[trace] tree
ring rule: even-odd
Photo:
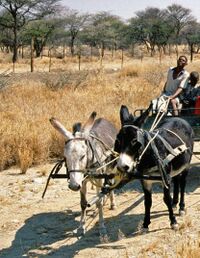
[[[140,44],[145,44],[147,48],[147,50],[151,52],[151,56],[154,54],[156,45],[160,50],[161,46],[162,46],[166,45],[172,31],[171,27],[165,18],[163,11],[157,8],[153,8],[149,7],[144,10],[145,11],[140,11],[136,13],[136,17],[129,20],[129,27],[130,39],[131,39],[135,42],[142,43]]]
[[[191,23],[195,22],[195,18],[191,15],[191,10],[183,7],[181,5],[173,4],[169,6],[168,6],[166,10],[165,11],[168,22],[173,27],[174,31],[174,38],[176,45],[176,49],[177,55],[178,57],[178,41],[182,30],[186,27]]]
[[[55,31],[59,30],[60,20],[58,19],[53,18],[50,18],[46,19],[29,22],[28,24],[25,28],[25,29],[22,35],[22,41],[28,43],[26,44],[30,44],[32,38],[34,38],[34,50],[36,54],[36,57],[39,57],[48,40],[55,32]]]
[[[101,48],[101,55],[100,53],[101,59],[104,55],[104,51],[106,47],[110,48],[115,49],[121,45],[122,41],[122,37],[120,32],[124,31],[123,30],[124,25],[119,16],[112,15],[108,12],[99,12],[91,17],[90,23],[85,29],[82,33],[82,41],[88,44],[92,47],[93,46],[97,46],[100,50]]]
[[[38,0],[0,0],[0,6],[1,10],[4,10],[6,15],[0,17],[0,25],[4,27],[4,28],[8,28],[12,30],[13,36],[13,62],[14,64],[17,60],[17,51],[19,44],[18,39],[18,35],[27,22],[33,20],[42,18],[53,13],[57,10],[59,6],[56,4],[60,1],[58,0],[42,0],[44,1]]]
[[[189,23],[191,24],[184,29],[183,35],[186,39],[188,43],[190,50],[190,57],[191,63],[193,60],[193,55],[195,52],[199,53],[198,52],[200,48],[200,24],[196,22],[192,22],[194,23]],[[196,48],[196,51],[195,50]]]
[[[74,45],[75,45],[75,41],[80,31],[84,29],[89,18],[89,15],[87,14],[79,14],[79,12],[75,10],[71,10],[69,9],[67,13],[65,18],[63,20],[63,24],[65,28],[68,33],[70,40],[70,45],[71,55],[73,56],[75,52]]]

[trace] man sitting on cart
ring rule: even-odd
[[[170,104],[172,105],[173,111],[173,115],[178,116],[180,107],[180,95],[185,87],[186,87],[187,83],[186,83],[189,76],[189,73],[183,68],[187,65],[187,61],[188,61],[186,56],[183,55],[178,58],[176,67],[170,67],[168,71],[167,78],[163,91],[162,95],[168,97],[170,100]]]
[[[182,94],[180,95],[180,99],[183,106],[182,107],[182,113],[190,113],[190,108],[194,109],[196,102],[197,99],[200,95],[200,86],[197,86],[197,84],[199,80],[199,73],[195,71],[192,71],[188,79],[186,86],[183,90]]]

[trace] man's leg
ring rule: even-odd
[[[173,108],[174,114],[174,116],[178,116],[179,115],[178,108],[178,101],[175,99],[171,99],[171,103]]]

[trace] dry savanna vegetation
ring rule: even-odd
[[[70,131],[73,123],[79,121],[84,122],[91,112],[95,110],[100,117],[105,117],[111,120],[117,125],[119,124],[119,109],[121,104],[127,104],[132,111],[136,108],[146,107],[151,99],[158,95],[162,86],[164,74],[170,60],[163,65],[159,65],[156,59],[147,59],[142,62],[139,60],[127,60],[127,65],[120,69],[120,60],[115,64],[109,59],[105,61],[105,67],[100,68],[98,60],[91,62],[83,62],[83,69],[79,71],[76,58],[62,61],[52,60],[52,72],[44,72],[43,67],[48,61],[47,57],[35,61],[35,67],[39,70],[33,73],[26,72],[30,68],[26,61],[22,61],[16,65],[14,74],[6,75],[4,71],[9,68],[8,64],[4,65],[3,59],[1,65],[2,76],[1,74],[2,85],[0,93],[1,130],[0,169],[4,169],[12,165],[16,165],[20,167],[22,172],[26,172],[27,168],[33,165],[48,161],[58,156],[62,153],[63,141],[49,123],[49,118],[54,116],[60,120]]]
[[[1,136],[0,147],[0,170],[16,165],[21,168],[23,174],[30,166],[49,161],[61,155],[63,146],[63,140],[51,126],[48,119],[53,116],[57,117],[70,131],[74,122],[84,122],[91,112],[95,110],[100,117],[105,117],[113,121],[117,126],[119,123],[119,109],[121,104],[125,104],[133,111],[137,108],[143,108],[148,106],[150,100],[158,96],[162,89],[168,67],[176,64],[176,56],[168,57],[163,57],[161,64],[157,57],[147,57],[142,60],[126,57],[122,69],[120,57],[113,61],[109,56],[105,59],[101,68],[98,59],[89,60],[86,58],[81,61],[81,71],[78,70],[78,61],[76,57],[63,59],[63,60],[52,58],[51,72],[45,71],[49,64],[48,58],[43,57],[35,60],[35,73],[29,73],[29,64],[27,59],[21,60],[15,65],[15,73],[11,73],[12,65],[7,56],[2,56],[0,60],[0,69],[1,73],[0,80],[1,87],[0,94],[0,119],[1,125],[0,130]],[[194,62],[188,65],[188,71],[198,70],[200,60],[196,59]]]
[[[53,182],[50,187],[55,190],[54,200],[52,196],[47,197],[46,203],[38,201],[44,186],[38,183],[46,173],[46,169],[41,169],[35,175],[32,170],[36,165],[43,164],[53,161],[62,156],[64,140],[49,123],[49,119],[53,116],[58,118],[70,131],[74,122],[85,122],[92,111],[96,111],[99,117],[104,117],[112,121],[119,127],[119,109],[122,104],[127,105],[132,112],[138,108],[146,108],[151,100],[159,95],[163,87],[168,67],[176,65],[176,55],[163,56],[161,62],[158,56],[153,57],[145,56],[142,60],[125,56],[123,66],[120,57],[120,53],[113,58],[107,53],[102,63],[96,58],[82,58],[80,69],[77,58],[66,57],[62,59],[52,58],[51,69],[49,73],[49,57],[35,59],[34,64],[35,68],[33,73],[29,72],[29,59],[20,59],[15,66],[15,73],[12,72],[12,66],[10,55],[1,54],[0,61],[0,171],[10,168],[18,169],[20,176],[14,181],[13,173],[9,174],[2,174],[3,184],[9,191],[9,195],[1,193],[0,201],[4,209],[4,221],[1,227],[4,237],[4,247],[10,246],[10,238],[18,230],[12,245],[9,251],[17,256],[1,256],[5,257],[21,257],[25,253],[30,257],[45,257],[53,250],[51,257],[66,257],[61,255],[67,250],[69,257],[114,257],[175,257],[198,258],[200,253],[199,231],[195,224],[198,220],[197,212],[193,218],[187,217],[181,221],[179,232],[175,234],[169,228],[169,223],[165,216],[157,217],[154,213],[154,221],[158,222],[151,227],[159,228],[154,230],[145,238],[141,236],[136,237],[133,244],[131,235],[118,245],[114,242],[113,246],[100,246],[96,248],[90,244],[96,241],[92,229],[89,236],[79,242],[75,239],[69,240],[66,236],[61,240],[54,241],[56,237],[61,236],[64,229],[72,227],[71,222],[77,213],[60,212],[66,205],[66,201],[63,197],[63,189],[70,196],[70,192],[66,188],[66,183],[62,182],[58,190]],[[123,206],[131,198],[131,205],[138,192],[122,193],[117,202],[121,202],[117,216],[111,215],[111,211],[107,211],[108,224],[113,233],[119,223],[127,233],[130,227],[130,214],[123,218],[127,207]],[[194,70],[200,72],[200,58],[196,55],[193,62],[188,64],[187,69],[190,72]],[[199,204],[190,195],[190,209],[200,211]],[[159,201],[153,207],[159,214],[163,196],[155,195]],[[21,239],[25,235],[33,234],[37,234],[30,237],[34,243],[29,242],[26,246]],[[134,222],[145,212],[142,203],[138,210],[138,214],[134,214]],[[73,199],[68,198],[67,204],[72,206],[80,200],[75,194]],[[23,213],[17,212],[14,221],[8,207],[12,207],[12,211],[19,208]],[[53,240],[48,243],[46,233],[50,231],[47,236],[52,236]],[[42,219],[43,213],[45,218],[43,225],[38,224]],[[58,256],[52,254],[59,249]],[[45,227],[48,217],[50,224]],[[180,49],[181,54],[187,54]],[[138,256],[133,256],[137,250]],[[36,252],[37,246],[41,247]],[[54,219],[51,223],[51,215]],[[78,205],[76,211],[80,210]],[[32,185],[37,182],[37,186]],[[196,198],[200,194],[196,193]],[[4,234],[9,231],[9,235]],[[16,205],[20,204],[20,208]]]
[[[71,130],[73,123],[79,121],[84,123],[92,111],[96,111],[99,117],[104,117],[110,120],[119,127],[119,109],[122,104],[127,105],[132,112],[138,108],[146,108],[149,104],[151,100],[159,95],[163,87],[165,80],[168,67],[176,65],[176,55],[167,56],[163,56],[161,60],[157,57],[144,56],[142,60],[125,55],[123,65],[120,58],[120,53],[116,54],[114,60],[107,52],[101,65],[99,58],[82,58],[80,68],[77,57],[66,57],[60,60],[52,56],[51,65],[51,70],[49,73],[49,57],[38,58],[34,60],[34,64],[35,68],[33,73],[29,73],[30,67],[28,59],[20,59],[15,65],[15,71],[13,74],[12,69],[11,57],[7,54],[1,54],[0,61],[0,167],[1,171],[11,167],[19,168],[25,178],[28,169],[32,169],[34,166],[47,163],[55,160],[62,156],[64,140],[49,123],[49,119],[53,116],[57,118],[65,125],[67,129]],[[199,257],[200,248],[199,237],[196,240],[185,237],[185,233],[193,226],[190,219],[185,219],[181,225],[179,234],[176,235],[176,239],[186,239],[179,245],[177,240],[175,245],[176,251],[176,257],[191,257],[195,258]],[[160,248],[160,242],[153,240],[140,249],[140,257],[149,257],[147,253],[151,253],[151,257],[170,257],[164,249]],[[190,72],[194,70],[200,72],[200,58],[197,54],[192,63],[188,63],[187,70]],[[19,180],[16,186],[22,197],[27,186]],[[135,257],[126,249],[122,249],[123,253],[121,257]],[[9,205],[6,198],[2,198],[1,203]],[[154,256],[154,251],[157,247],[161,253]],[[125,246],[129,246],[130,237],[127,241]],[[180,54],[187,54],[180,49]],[[39,190],[31,190],[37,194]],[[40,176],[47,172],[41,171]],[[41,257],[39,256],[31,256],[31,253],[29,257]],[[37,202],[33,206],[38,206]],[[59,195],[60,191],[55,194]],[[116,254],[112,253],[112,257]]]

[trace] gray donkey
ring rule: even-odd
[[[54,128],[58,130],[66,139],[64,150],[64,156],[66,161],[67,171],[69,175],[69,188],[74,191],[80,190],[81,202],[81,216],[80,225],[77,231],[77,235],[83,235],[85,231],[86,209],[88,204],[86,199],[87,185],[88,179],[86,175],[87,169],[95,169],[104,165],[106,161],[112,153],[112,148],[113,148],[116,137],[118,131],[113,124],[104,118],[100,118],[95,120],[96,112],[93,112],[90,116],[86,123],[82,127],[80,123],[74,124],[73,129],[73,133],[69,131],[55,118],[51,118],[50,121]],[[103,212],[102,201],[98,201],[97,205],[99,212],[99,228],[100,236],[104,237],[108,236],[106,230],[103,217]],[[115,205],[114,194],[111,190],[110,197],[111,205],[111,209],[115,209]],[[99,193],[102,184],[102,180],[98,178],[98,183],[97,189],[97,193]],[[105,168],[101,168],[99,172],[100,173],[104,172]]]

